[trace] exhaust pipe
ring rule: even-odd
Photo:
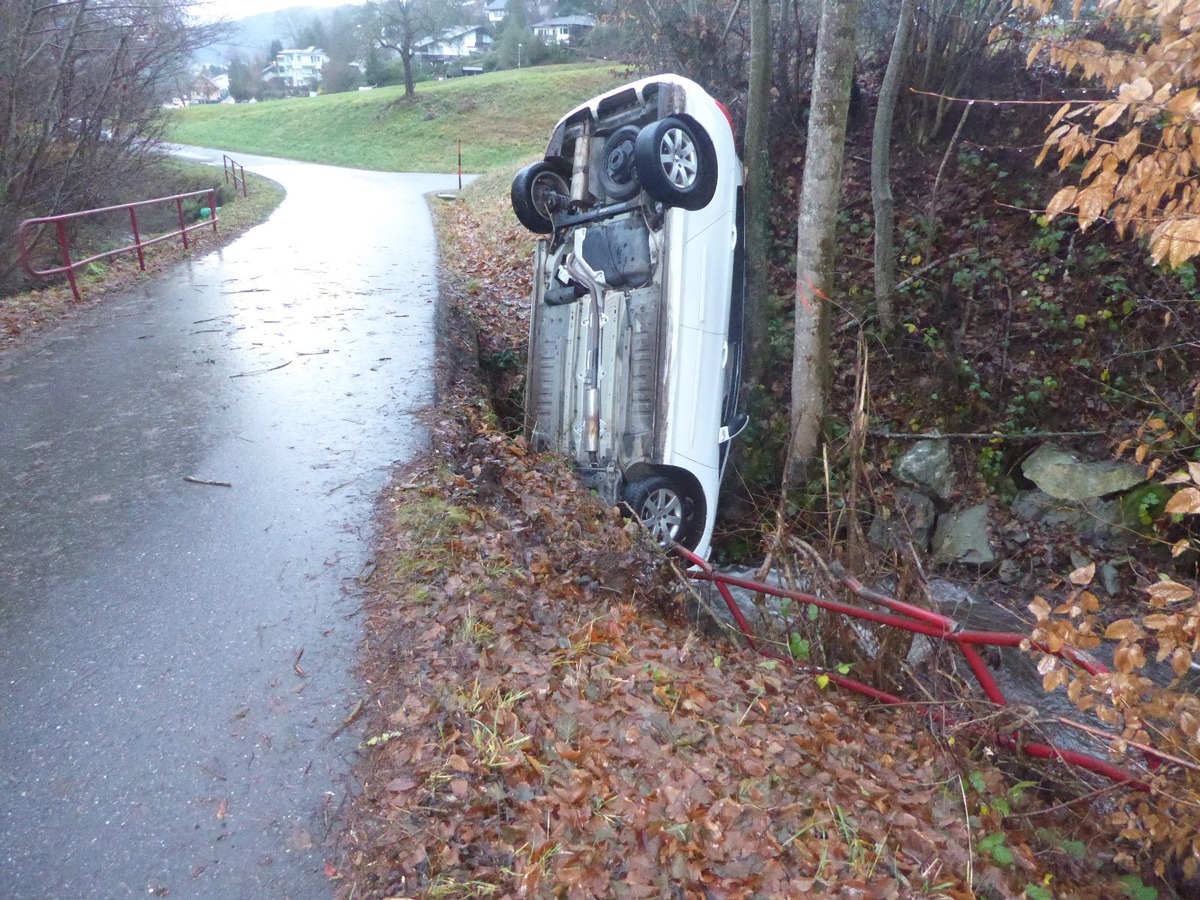
[[[571,253],[563,265],[571,277],[586,286],[589,293],[589,338],[587,371],[585,377],[584,400],[583,448],[589,455],[589,460],[593,465],[598,464],[598,453],[600,445],[600,407],[599,388],[601,309],[599,275],[586,262],[579,253]],[[582,235],[577,232],[577,240],[581,241]]]

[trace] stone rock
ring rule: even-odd
[[[960,563],[981,566],[990,565],[997,560],[989,540],[989,510],[985,503],[940,516],[933,539],[934,562],[945,564]]]
[[[1101,547],[1114,548],[1127,546],[1136,536],[1122,525],[1123,513],[1119,500],[1103,500],[1094,498],[1078,501],[1056,499],[1040,490],[1020,491],[1012,502],[1011,510],[1019,518],[1051,527],[1067,529],[1080,538],[1092,542]]]
[[[957,482],[957,474],[953,468],[949,444],[947,440],[923,440],[916,444],[898,459],[893,469],[893,474],[904,483],[931,494],[938,500],[949,501]]]
[[[1091,558],[1075,549],[1072,548],[1069,553],[1071,564],[1073,570],[1083,568],[1093,563]]]
[[[1118,571],[1115,566],[1109,563],[1103,563],[1098,567],[1097,574],[1101,585],[1107,594],[1111,597],[1115,597],[1119,593],[1121,585]]]
[[[933,502],[924,494],[905,488],[898,488],[894,496],[894,507],[881,509],[872,522],[869,530],[868,539],[873,546],[884,551],[895,549],[904,550],[911,544],[922,551],[928,551],[936,519],[936,513]]]
[[[1083,501],[1129,490],[1147,479],[1143,467],[1117,460],[1095,461],[1085,460],[1076,454],[1050,445],[1042,445],[1022,463],[1022,471],[1042,492],[1057,500]]]

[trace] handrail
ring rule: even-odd
[[[76,301],[82,300],[75,276],[76,269],[94,262],[133,250],[137,252],[140,269],[145,272],[144,248],[176,236],[181,236],[184,250],[189,248],[187,233],[210,224],[216,234],[218,220],[215,187],[176,195],[51,216],[26,219],[17,228],[17,240],[22,267],[32,276],[51,276],[66,273]],[[75,219],[128,209],[134,242],[119,248],[99,253],[82,260],[72,260],[66,223]],[[147,240],[141,238],[137,221],[137,208],[171,201],[175,203],[179,228]],[[27,244],[26,235],[35,228],[50,224],[54,224],[63,264],[53,268],[39,270],[34,268],[30,255],[32,243]],[[183,200],[206,195],[209,199],[210,221],[202,221],[187,225],[184,220]]]
[[[1007,698],[977,651],[978,646],[1019,646],[1024,644],[1066,659],[1091,674],[1107,672],[1106,668],[1065,644],[1058,651],[1017,632],[967,631],[951,618],[895,599],[869,589],[839,566],[833,565],[830,575],[858,597],[886,608],[889,612],[880,612],[749,579],[732,576],[716,571],[709,563],[679,545],[671,548],[691,565],[688,573],[693,579],[712,582],[753,650],[772,659],[791,662],[800,668],[817,669],[761,646],[729,589],[732,586],[812,605],[827,611],[886,625],[948,642],[957,647],[989,700],[999,706],[1007,705]],[[1038,758],[1058,761],[1099,774],[1111,780],[1145,792],[1149,785],[1137,774],[1093,755],[1057,746],[1049,741],[1033,741],[1011,734],[998,734],[993,736],[999,743]],[[833,683],[887,704],[904,704],[903,698],[834,671],[819,669],[820,673]],[[1146,753],[1147,761],[1151,766],[1162,760],[1155,752]],[[948,723],[949,716],[930,709],[927,714]]]
[[[240,181],[243,197],[248,197],[247,185],[243,166],[227,154],[223,154],[223,166],[226,183],[232,182],[236,193]]]

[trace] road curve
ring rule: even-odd
[[[355,599],[342,588],[366,563],[372,503],[394,461],[409,458],[426,440],[413,414],[431,400],[436,244],[423,194],[456,186],[451,176],[385,174],[242,156],[246,168],[284,184],[289,195],[271,219],[224,248],[182,264],[170,275],[107,300],[0,359],[0,894],[15,898],[301,898],[329,896],[330,824],[352,789],[347,772],[360,735],[336,731],[359,697],[351,668],[360,628]]]

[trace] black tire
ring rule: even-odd
[[[635,165],[641,185],[651,197],[667,205],[697,211],[708,205],[715,193],[717,178],[717,164],[715,150],[706,132],[699,126],[677,118],[667,117],[647,126],[640,131],[635,144]]]
[[[562,166],[543,161],[526,167],[519,171],[512,182],[510,196],[513,209],[520,223],[533,233],[548,234],[554,231],[551,211],[547,202],[550,192],[569,197],[570,191]]]
[[[668,549],[673,543],[679,543],[690,549],[694,548],[696,541],[696,504],[686,491],[672,478],[662,475],[652,475],[626,484],[622,494],[627,512],[644,524],[657,544]]]
[[[641,190],[635,163],[635,145],[640,131],[635,125],[627,125],[618,129],[606,139],[603,150],[603,161],[598,173],[598,182],[602,191],[611,201],[618,202],[630,199],[638,194]]]

